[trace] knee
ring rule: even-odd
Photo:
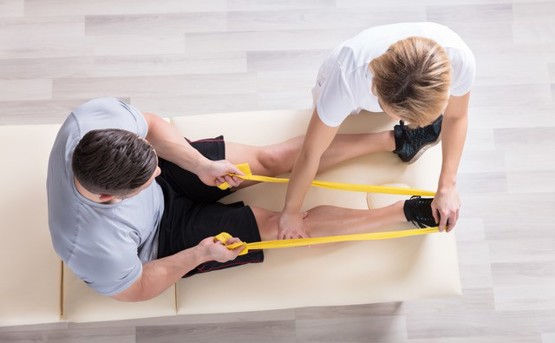
[[[263,149],[260,153],[258,157],[259,162],[263,169],[266,175],[277,175],[289,171],[287,167],[289,158],[289,154],[287,150],[283,148],[279,147],[270,147],[272,148]]]
[[[278,223],[279,213],[261,209],[257,208],[253,208],[253,213],[254,213],[260,235],[263,241],[276,239],[277,235]]]

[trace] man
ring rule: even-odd
[[[212,238],[223,230],[247,242],[274,239],[277,233],[278,213],[240,203],[224,205],[216,201],[232,191],[213,187],[225,181],[238,188],[250,185],[228,175],[241,173],[233,164],[247,162],[255,174],[275,175],[289,171],[302,144],[302,136],[281,143],[264,147],[253,147],[224,141],[222,136],[190,143],[164,120],[153,114],[141,113],[131,106],[115,98],[98,98],[77,107],[62,125],[51,152],[47,180],[50,230],[55,250],[74,273],[96,291],[122,301],[141,301],[155,297],[184,276],[263,260],[262,250],[237,257],[241,248],[230,250]],[[350,227],[341,229],[341,233],[366,232],[387,225],[409,221],[420,227],[435,225],[429,206],[432,199],[415,198],[375,210],[356,210],[319,206],[305,213],[305,227],[313,236],[326,236],[336,234],[344,221],[349,219]],[[336,146],[330,148],[331,155],[324,156],[321,169],[366,152],[338,154],[336,150],[345,145],[344,136],[338,135]]]

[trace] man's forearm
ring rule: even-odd
[[[191,248],[181,251],[173,255],[159,259],[151,261],[143,265],[143,270],[139,280],[134,283],[129,290],[114,297],[121,301],[144,301],[156,297],[176,282],[188,272],[201,264],[210,260],[208,254],[199,245]]]
[[[189,144],[177,130],[163,119],[153,114],[144,113],[145,118],[148,122],[149,130],[146,138],[153,146],[156,150],[157,154],[161,157],[176,164],[182,168],[190,171],[196,174],[210,162],[207,159]]]

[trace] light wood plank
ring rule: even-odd
[[[436,320],[442,322],[439,325],[425,317],[421,317],[416,315],[407,314],[407,325],[409,334],[409,338],[451,338],[474,337],[474,338],[491,336],[520,337],[538,336],[545,330],[551,327],[552,323],[555,319],[555,314],[550,311],[503,312],[489,311],[475,311],[460,315],[446,313]]]
[[[493,107],[499,104],[506,105],[521,106],[528,106],[529,108],[533,108],[537,105],[544,105],[551,104],[551,89],[549,84],[527,84],[525,85],[514,85],[492,86],[483,86],[477,85],[472,91],[472,105],[483,106],[489,106]]]
[[[244,323],[238,322],[234,323],[200,324],[173,326],[141,327],[137,328],[137,343],[152,343],[173,342],[179,337],[179,342],[196,343],[223,341],[233,343],[240,343],[248,341],[255,342],[291,342],[295,341],[295,321],[269,321],[261,323]]]
[[[83,77],[90,73],[94,68],[94,58],[91,56],[83,57],[44,58],[10,59],[0,59],[0,79],[49,79],[75,77]]]
[[[353,27],[361,30],[373,26],[392,22],[415,21],[422,21],[426,19],[424,7],[416,5],[408,5],[400,8],[393,6],[389,7],[385,6],[380,6],[370,11],[362,11],[359,9],[329,9],[307,10],[260,11],[228,12],[228,25],[227,29],[230,31],[263,31],[281,29],[285,29],[289,30],[296,29],[339,28]]]
[[[516,151],[520,153],[527,151],[533,151],[538,148],[545,149],[550,149],[551,147],[555,147],[555,127],[542,127],[540,124],[537,128],[513,129],[499,129],[495,131],[495,142],[498,149],[510,151]]]
[[[94,78],[54,79],[53,95],[56,99],[91,98],[109,95],[119,97],[151,96],[173,97],[202,95],[227,94],[235,94],[239,88],[246,93],[255,93],[257,89],[255,74],[240,73],[236,74],[227,74],[216,73],[210,74],[163,76],[131,77],[106,78],[108,77]]]
[[[47,79],[19,80],[4,80],[0,79],[0,101],[11,101],[34,100],[44,100],[51,99],[52,95],[52,81]]]
[[[187,49],[197,51],[261,51],[266,52],[270,51],[297,50],[327,50],[331,51],[335,46],[357,34],[360,30],[357,28],[349,28],[331,29],[282,30],[254,31],[222,32],[206,33],[186,33]]]
[[[536,103],[532,105],[506,105],[502,103],[492,106],[472,106],[469,112],[469,126],[471,130],[469,133],[469,140],[476,133],[473,129],[484,130],[494,128],[527,128],[536,127],[540,124],[545,127],[555,127],[555,116],[551,115],[555,112],[555,105],[551,102],[549,103]],[[471,96],[471,102],[473,102],[473,97],[475,93],[474,91]]]
[[[547,282],[544,279],[540,284],[517,286],[506,286],[494,287],[495,297],[495,306],[498,311],[528,311],[549,310],[555,307],[555,281]]]
[[[500,173],[505,171],[505,152],[501,152],[493,149],[492,150],[480,151],[467,151],[465,152],[461,161],[460,170],[461,173]]]
[[[46,59],[51,58],[59,58],[81,56],[91,56],[94,47],[81,37],[77,36],[62,36],[60,37],[35,37],[14,41],[13,37],[7,38],[1,38],[0,42],[5,44],[0,45],[0,59],[24,59],[29,58],[31,59],[42,58]],[[8,40],[10,44],[6,44]]]
[[[467,192],[475,194],[482,193],[502,193],[507,192],[507,179],[505,173],[460,173],[457,182],[458,186],[465,190]]]
[[[532,171],[524,172],[512,172],[507,174],[507,179],[508,191],[512,193],[520,193],[524,192],[529,193],[555,193],[555,184],[552,182],[555,178],[555,169],[553,170]]]
[[[294,1],[288,0],[227,0],[227,11],[269,11],[295,9],[306,9],[329,8],[335,8],[335,0],[298,0]]]
[[[542,334],[542,343],[555,343],[555,332],[553,333],[546,333]]]
[[[235,52],[227,52],[229,53],[188,55],[177,54],[163,55],[145,55],[123,56],[98,56],[94,58],[94,67],[89,69],[86,76],[91,77],[116,77],[139,76],[147,76],[191,74],[224,73],[247,72],[246,57],[245,53]]]
[[[467,24],[470,22],[479,22],[498,23],[511,22],[513,18],[511,4],[483,4],[461,5],[431,5],[426,7],[428,16],[428,20],[435,22],[442,23],[462,22]]]
[[[373,341],[378,340],[381,342],[402,342],[406,340],[406,326],[404,316],[374,316],[372,317],[358,317],[323,319],[316,320],[306,319],[298,319],[296,323],[297,339],[302,342],[352,342]],[[382,330],[386,328],[389,330]]]
[[[185,39],[184,35],[175,35],[151,36],[116,34],[110,34],[112,35],[91,36],[86,37],[88,44],[93,47],[93,54],[96,56],[110,56],[133,55],[147,55],[151,54],[156,55],[177,54],[181,54],[185,53]]]
[[[251,52],[247,53],[248,72],[259,72],[294,71],[310,72],[316,74],[320,65],[328,55],[330,51],[326,49],[326,50],[285,51],[277,52]]]
[[[493,336],[471,337],[443,337],[435,338],[413,339],[409,339],[406,343],[442,343],[446,342],[453,343],[505,343],[509,342],[514,343],[541,343],[541,336],[537,335],[525,336],[519,336],[515,337],[514,335],[506,336]]]
[[[209,1],[199,0],[170,0],[155,2],[148,0],[119,0],[115,2],[108,0],[97,0],[93,1],[85,0],[74,0],[70,1],[58,0],[25,0],[25,14],[28,16],[61,16],[107,15],[126,14],[145,14],[179,12],[199,12],[222,11],[226,9],[226,0],[213,0]]]
[[[61,100],[12,101],[0,102],[0,111],[2,115],[0,118],[0,125],[42,124],[47,124],[62,123],[74,108],[88,99],[73,98],[75,99]]]
[[[136,342],[135,329],[131,327],[129,328],[103,328],[103,330],[91,329],[84,329],[74,330],[70,329],[60,330],[52,330],[12,332],[0,332],[0,341],[7,342],[46,342],[69,343],[77,342],[82,343],[102,343],[107,341],[117,343],[132,343]]]
[[[24,0],[0,0],[0,17],[18,17],[23,15],[24,4]]]
[[[84,36],[84,26],[85,22],[83,17],[34,17],[0,18],[0,38],[5,39],[10,39],[14,43],[24,39],[35,39],[39,37],[53,38],[52,37]]]
[[[144,111],[153,112],[163,116],[175,116],[225,112],[254,111],[258,109],[257,100],[257,94],[253,93],[231,94],[217,94],[190,96],[177,96],[173,97],[169,96],[143,96],[136,96],[132,98],[132,104]]]
[[[111,34],[115,32],[123,34],[160,35],[174,35],[178,33],[195,32],[212,32],[224,30],[226,27],[226,19],[227,17],[225,12],[201,12],[197,13],[172,13],[150,14],[128,15],[91,15],[85,17],[86,35],[102,35]]]

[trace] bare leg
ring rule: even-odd
[[[342,208],[333,206],[318,206],[308,211],[308,214],[305,219],[305,227],[310,237],[318,237],[381,231],[384,227],[396,224],[404,223],[407,221],[403,211],[404,201],[399,201],[391,205],[377,209],[366,210]],[[279,213],[256,207],[252,207],[261,235],[262,241],[278,239],[277,235],[278,225]]]
[[[226,142],[226,158],[233,163],[249,163],[250,167],[254,174],[269,176],[273,176],[291,171],[302,146],[304,138],[302,135],[277,144],[261,147],[245,145],[231,142]],[[384,131],[378,133],[356,134],[340,134],[335,137],[330,146],[323,155],[321,161],[318,172],[324,171],[341,162],[370,153],[382,151],[394,151],[395,145],[392,131]],[[250,184],[246,183],[242,186],[247,186]]]
[[[308,211],[308,214],[304,221],[309,236],[314,237],[329,236],[341,234],[350,234],[372,232],[383,231],[385,227],[395,224],[405,223],[407,220],[404,214],[403,209],[404,201],[399,201],[391,205],[382,208],[366,210],[342,208],[326,205],[322,206],[318,206]]]

